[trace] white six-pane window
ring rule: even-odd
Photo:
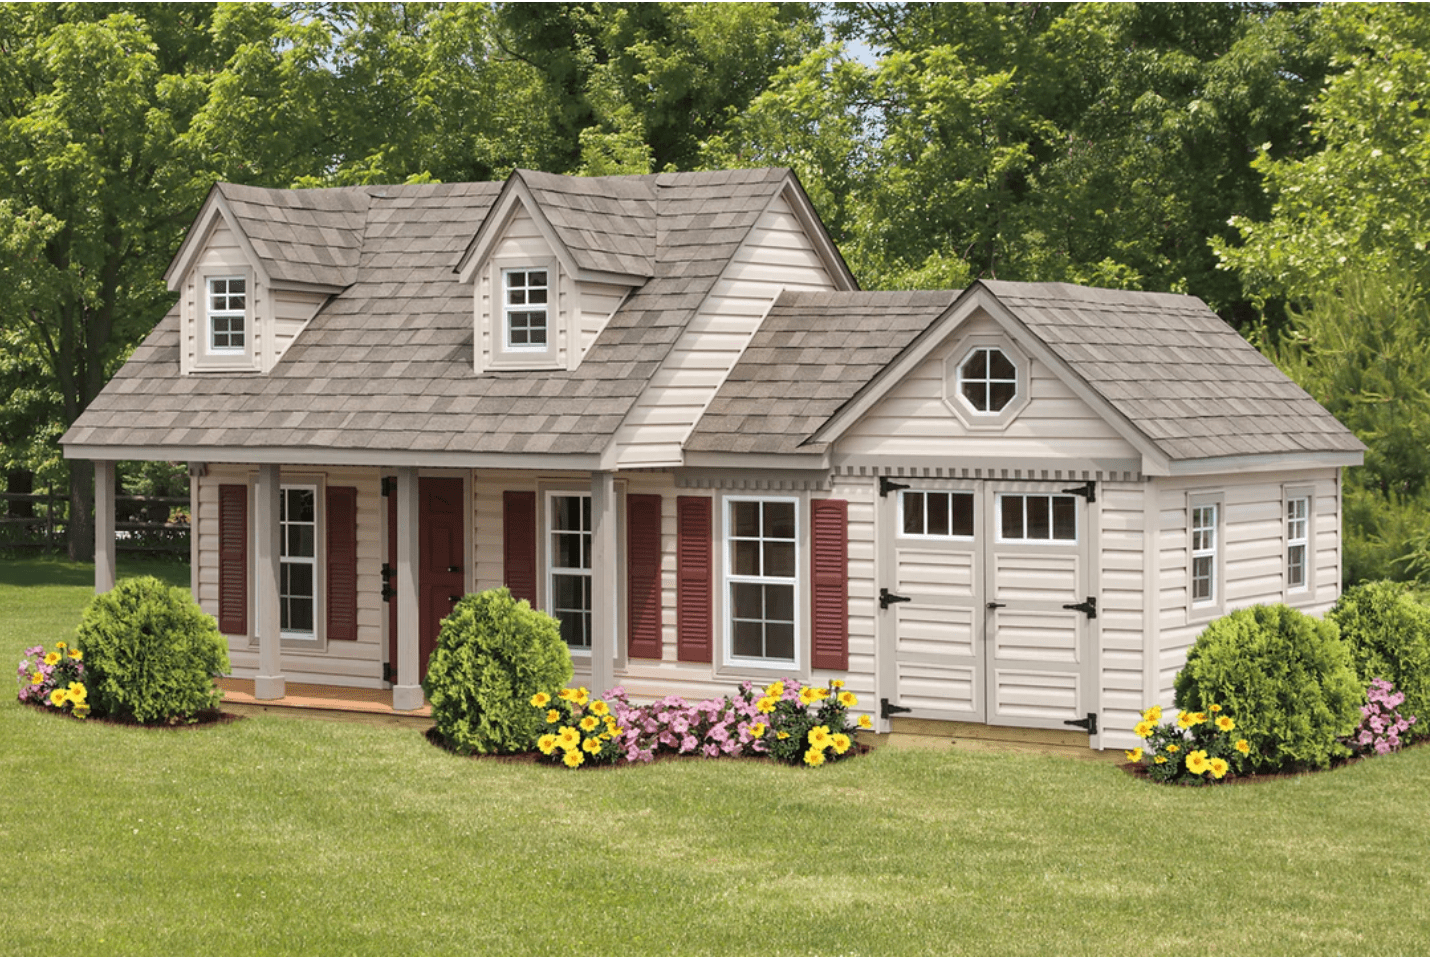
[[[904,490],[900,499],[900,529],[904,537],[955,538],[972,538],[974,534],[974,496],[971,492],[951,491],[927,491]]]
[[[317,565],[316,545],[317,541],[316,486],[282,486],[280,500],[280,626],[283,637],[310,639],[315,636]]]
[[[1216,603],[1217,521],[1217,504],[1192,506],[1191,515],[1192,564],[1191,580],[1192,600],[1194,604]]]
[[[797,513],[798,501],[791,499],[747,499],[731,498],[726,501],[727,632],[730,660],[796,665],[799,550]]]
[[[1287,586],[1292,589],[1304,589],[1307,585],[1307,569],[1309,497],[1293,497],[1286,499],[1287,572]]]
[[[242,277],[212,277],[207,280],[206,310],[209,336],[209,351],[215,353],[243,353],[246,348],[246,305],[247,301],[246,280]]]
[[[590,495],[554,493],[548,497],[549,530],[547,603],[550,614],[559,621],[562,637],[572,650],[590,651],[591,643],[591,586],[592,582],[591,559],[592,546],[591,499]]]
[[[548,327],[549,275],[546,269],[509,269],[503,271],[504,325],[507,350],[545,351],[548,347]]]

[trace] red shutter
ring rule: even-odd
[[[325,499],[326,517],[326,633],[329,640],[357,640],[357,490],[351,487],[328,487]]]
[[[812,618],[812,667],[817,670],[848,671],[848,577],[847,500],[811,500],[812,586],[811,594]]]
[[[536,493],[531,491],[506,491],[503,495],[503,546],[504,580],[514,598],[526,600],[534,606],[537,601],[536,583],[537,579],[536,544],[537,517],[536,512]]]
[[[680,661],[711,662],[713,657],[712,590],[712,500],[708,497],[679,496],[677,500],[677,656]]]
[[[626,497],[628,584],[628,656],[660,660],[662,656],[661,561],[661,495],[631,495]]]
[[[219,628],[222,633],[247,635],[248,589],[248,491],[245,484],[221,484],[219,489]]]

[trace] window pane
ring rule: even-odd
[[[548,291],[545,289],[532,289],[527,292],[527,302],[531,304],[547,304]]]
[[[1045,496],[1028,496],[1026,500],[1026,507],[1027,525],[1026,538],[1034,540],[1045,540],[1050,539],[1050,498]]]
[[[524,287],[527,285],[526,274],[524,271],[511,271],[506,275],[508,288]]]
[[[928,494],[927,534],[946,537],[949,533],[949,495],[941,493]]]
[[[984,349],[979,349],[974,351],[962,367],[962,375],[965,381],[974,380],[982,381],[988,378],[988,351]]]
[[[961,387],[963,393],[975,410],[982,411],[988,411],[987,386],[986,381],[971,381],[965,380]]]
[[[1003,382],[993,382],[989,384],[989,395],[986,409],[993,411],[1000,411],[1010,403],[1014,397],[1016,390],[1016,384]]]
[[[790,585],[782,585],[772,584],[764,586],[765,617],[769,620],[775,621],[794,622],[794,588]]]
[[[795,536],[795,504],[788,502],[766,502],[762,504],[764,517],[763,530],[765,537],[793,540]]]
[[[280,629],[311,634],[314,630],[313,611],[313,603],[311,599],[303,598],[294,598],[287,601],[288,622],[280,625]]]
[[[567,569],[586,569],[583,559],[582,546],[582,535],[578,533],[558,533],[553,535],[553,549],[552,566]]]
[[[757,621],[736,620],[733,625],[732,634],[732,652],[736,657],[759,658],[764,655],[763,634],[763,625]]]
[[[1301,587],[1305,585],[1305,545],[1298,544],[1290,547],[1288,551],[1288,584],[1293,587]]]
[[[761,584],[745,583],[736,583],[732,585],[733,603],[733,615],[736,619],[749,620],[758,620],[764,617],[764,589]]]
[[[785,577],[792,578],[796,575],[795,546],[794,542],[764,542],[764,564],[762,575],[768,577]]]
[[[760,533],[760,502],[738,501],[731,504],[732,512],[732,534],[737,537],[758,537]]]
[[[760,561],[760,541],[743,540],[733,542],[733,557],[732,570],[734,574],[741,576],[761,576]]]
[[[1076,526],[1076,500],[1072,497],[1060,497],[1053,497],[1053,539],[1073,541],[1077,539]]]
[[[530,271],[527,275],[527,285],[535,287],[546,287],[548,284],[546,271]]]
[[[1212,598],[1211,587],[1212,557],[1206,556],[1193,558],[1193,573],[1192,588],[1193,600],[1208,600]]]
[[[925,533],[924,503],[925,495],[919,492],[903,492],[903,533],[911,535],[920,535]]]
[[[951,498],[952,512],[951,523],[951,532],[953,536],[972,537],[974,532],[973,495],[969,493],[954,493]]]
[[[1013,380],[1016,376],[1016,370],[1012,362],[1000,350],[991,350],[989,356],[989,375],[992,379]]]
[[[1023,498],[1018,496],[1004,496],[1000,498],[1001,536],[1005,539],[1023,539]]]
[[[574,496],[557,496],[552,499],[553,516],[552,523],[552,529],[566,531],[580,531],[584,529],[582,523],[582,497]]]
[[[288,519],[308,523],[315,521],[314,491],[310,489],[289,490],[290,498],[290,514]]]
[[[789,660],[794,659],[794,636],[793,625],[788,623],[771,623],[766,625],[765,632],[765,657]]]

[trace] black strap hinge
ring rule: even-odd
[[[879,497],[887,497],[888,492],[906,489],[910,488],[910,484],[896,482],[885,476],[879,476]]]
[[[894,714],[911,712],[911,708],[900,706],[892,703],[886,698],[880,698],[880,715],[881,719],[888,719]]]
[[[1076,720],[1068,720],[1064,721],[1065,725],[1080,727],[1086,729],[1090,735],[1096,735],[1098,731],[1097,724],[1097,713],[1088,713],[1085,718]]]
[[[1093,620],[1097,619],[1097,603],[1096,598],[1090,596],[1084,602],[1072,604],[1064,604],[1063,608],[1082,612],[1086,614],[1089,620]]]
[[[887,609],[890,604],[906,602],[910,601],[910,597],[893,594],[886,588],[880,588],[879,603],[881,609]]]
[[[1078,487],[1061,490],[1062,493],[1076,495],[1086,498],[1088,503],[1096,503],[1096,481],[1090,480]]]

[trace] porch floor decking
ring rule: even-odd
[[[302,683],[286,683],[284,697],[277,700],[258,700],[254,694],[254,682],[249,679],[222,677],[217,682],[223,693],[222,710],[241,715],[279,714],[319,719],[378,724],[390,724],[426,728],[431,726],[431,705],[425,703],[419,710],[407,712],[395,711],[391,705],[392,690],[386,689],[373,689]]]

